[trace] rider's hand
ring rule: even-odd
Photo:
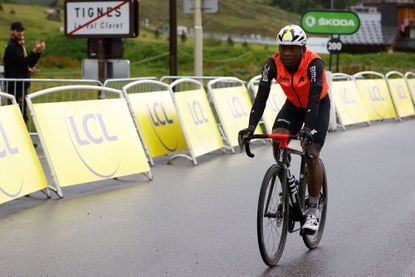
[[[247,128],[243,129],[239,131],[238,136],[238,142],[240,147],[242,148],[245,144],[250,138],[254,133],[255,129],[255,127],[254,126],[250,126]]]
[[[313,141],[313,136],[311,130],[308,128],[304,127],[297,135],[301,142],[302,147],[304,147],[309,144],[311,144]]]

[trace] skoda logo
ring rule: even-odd
[[[305,22],[307,26],[312,27],[315,25],[316,21],[315,17],[311,16],[309,16],[305,18]]]

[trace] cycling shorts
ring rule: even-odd
[[[291,134],[297,134],[301,129],[304,123],[307,109],[298,107],[293,104],[287,99],[276,118],[273,127],[273,131],[277,128],[285,128],[289,130]],[[326,134],[327,134],[330,116],[330,99],[328,93],[320,102],[319,111],[315,128],[314,128],[316,132],[313,132],[313,143],[319,144],[320,146],[324,145]]]

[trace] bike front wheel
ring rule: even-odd
[[[269,168],[264,177],[261,188],[258,202],[257,217],[257,235],[259,248],[263,262],[269,266],[275,266],[281,257],[285,246],[287,235],[287,231],[289,219],[289,212],[286,186],[283,181],[283,170],[278,165],[274,165]]]
[[[321,188],[320,194],[319,209],[320,213],[319,218],[319,227],[318,231],[314,234],[312,235],[308,235],[304,233],[302,235],[303,240],[305,244],[309,249],[313,249],[317,247],[320,242],[321,238],[322,238],[325,226],[327,210],[328,200],[327,179],[324,165],[321,159],[320,158],[320,162],[323,169],[323,182]],[[307,199],[308,197],[307,193],[305,193],[305,197],[302,199]]]

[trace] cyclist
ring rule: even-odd
[[[238,138],[241,146],[245,144],[246,140],[252,135],[263,113],[273,79],[277,81],[286,95],[287,99],[276,118],[273,127],[273,133],[292,134],[298,134],[303,147],[306,147],[310,157],[307,161],[308,170],[307,179],[309,195],[309,206],[306,213],[306,220],[302,227],[305,232],[312,234],[318,230],[319,224],[319,213],[318,208],[321,186],[323,179],[323,170],[319,160],[319,154],[324,143],[328,128],[330,108],[330,100],[328,94],[328,85],[326,78],[324,61],[315,53],[306,49],[307,36],[302,28],[296,25],[289,25],[282,28],[278,34],[276,40],[279,47],[279,52],[272,55],[264,64],[257,94],[250,115],[248,128],[244,129],[239,132]],[[275,160],[279,142],[273,140],[273,151]]]

